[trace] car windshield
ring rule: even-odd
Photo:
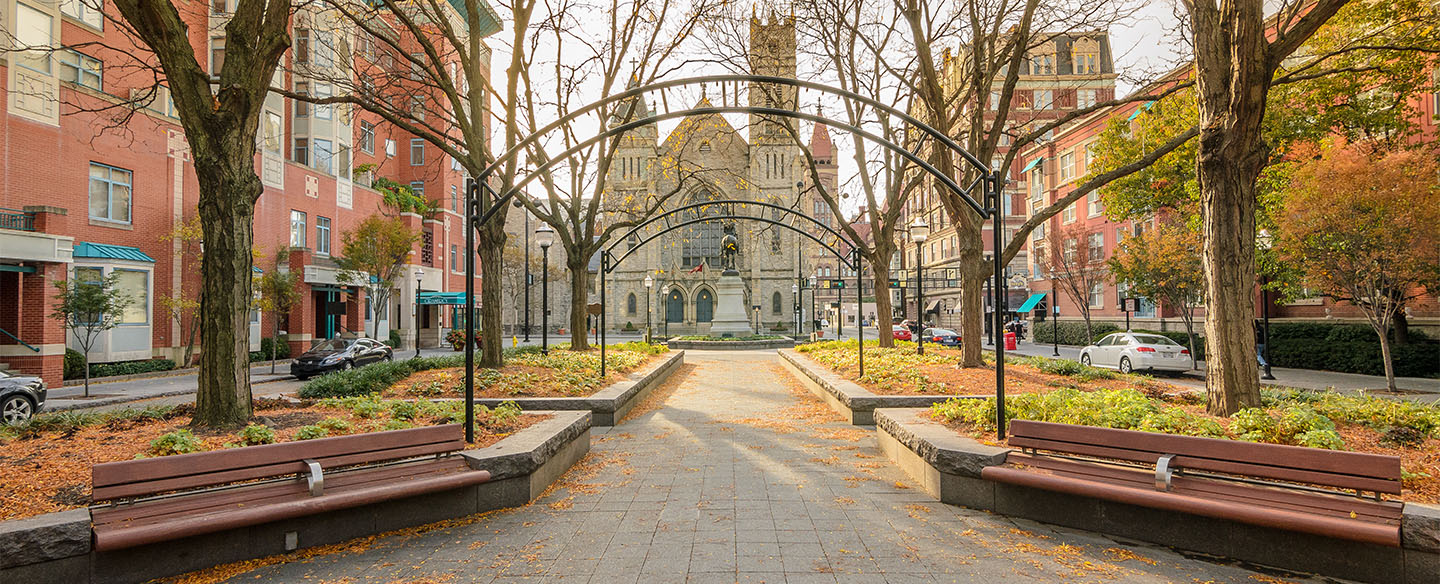
[[[929,329],[928,334],[932,335],[947,336],[955,336],[958,334],[953,331],[945,329]]]
[[[336,338],[319,342],[310,350],[315,351],[343,351],[350,345],[352,341]]]
[[[1172,346],[1178,346],[1178,344],[1169,338],[1157,335],[1135,335],[1136,340],[1142,344]]]

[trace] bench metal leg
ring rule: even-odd
[[[1171,454],[1167,454],[1162,456],[1157,460],[1155,468],[1155,490],[1167,492],[1171,489],[1172,474],[1173,474],[1170,464],[1175,455]]]
[[[323,495],[324,485],[324,478],[323,471],[319,463],[312,459],[305,459],[303,462],[308,466],[309,474],[307,477],[307,482],[310,495],[316,497]]]

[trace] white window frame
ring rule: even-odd
[[[334,174],[334,143],[329,139],[312,138],[311,145],[312,168],[328,174]]]
[[[1055,90],[1046,89],[1042,90],[1035,90],[1034,97],[1033,109],[1038,110],[1051,110],[1055,109]]]
[[[410,141],[410,166],[424,166],[425,162],[425,143],[424,139],[418,138],[412,138]]]
[[[303,248],[307,247],[307,214],[302,211],[292,209],[290,216],[290,247]]]
[[[60,7],[61,14],[98,31],[104,31],[104,14],[99,0],[62,0]]]
[[[1087,235],[1087,251],[1089,255],[1089,260],[1093,262],[1104,259],[1104,234],[1100,230]]]
[[[1071,180],[1074,176],[1075,159],[1073,149],[1062,153],[1059,157],[1058,168],[1059,174],[1059,178],[1062,183]]]
[[[333,119],[333,112],[334,106],[330,104],[314,104],[314,117],[317,119],[323,119],[328,120]],[[315,98],[327,98],[333,95],[332,85],[326,83],[316,83],[314,86]]]
[[[1091,286],[1088,295],[1087,301],[1091,309],[1104,309],[1104,284],[1100,282],[1094,282]]]
[[[97,180],[105,185],[106,207],[106,214],[101,216],[88,211],[91,220],[130,225],[133,221],[134,197],[134,174],[132,170],[92,161],[89,165],[90,172],[87,179],[87,209],[93,209],[94,205],[92,200],[95,195],[94,184]],[[128,192],[125,205],[125,217],[121,219],[115,217],[115,195],[117,186],[122,187]],[[105,169],[105,177],[99,177],[94,175],[96,169]]]
[[[315,248],[315,255],[329,256],[331,252],[332,221],[329,217],[317,216],[315,227],[316,231]]]
[[[1092,89],[1078,89],[1076,93],[1076,109],[1084,109],[1094,106],[1098,101],[1098,90]]]
[[[1088,217],[1096,217],[1103,213],[1103,206],[1101,196],[1099,191],[1091,191],[1087,196],[1087,205]]]
[[[373,154],[375,145],[375,124],[362,120],[360,123],[360,150],[369,154]]]
[[[28,50],[18,52],[14,59],[15,64],[47,75],[52,73],[54,68],[50,49],[56,45],[56,34],[53,15],[43,10],[22,2],[17,2],[15,15],[16,29],[11,35],[14,47],[24,47]],[[22,16],[28,16],[43,20],[43,38],[26,39],[26,32],[40,33],[42,26],[27,27],[22,25],[20,21]]]

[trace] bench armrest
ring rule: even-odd
[[[310,496],[315,497],[323,495],[324,485],[324,478],[323,471],[319,463],[312,459],[304,459],[303,462],[307,465],[308,469],[307,483]]]
[[[1177,455],[1171,454],[1167,454],[1160,457],[1155,464],[1155,487],[1157,491],[1167,492],[1171,490],[1173,470],[1171,466],[1171,461]]]

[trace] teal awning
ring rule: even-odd
[[[155,260],[136,247],[84,242],[74,244],[73,258],[108,259],[155,263]]]
[[[1148,111],[1155,103],[1155,101],[1148,101],[1132,113],[1127,120],[1127,122],[1131,122],[1137,117],[1146,111]]]
[[[1046,293],[1036,293],[1029,296],[1023,304],[1017,311],[1023,313],[1033,311],[1040,301],[1046,297]]]
[[[466,292],[419,292],[418,303],[422,305],[462,305],[466,303]]]
[[[264,273],[263,269],[260,268],[252,265],[252,272],[256,274],[262,274]]]
[[[1022,170],[1021,175],[1028,173],[1044,161],[1044,157],[1037,157],[1037,158],[1028,163]]]

